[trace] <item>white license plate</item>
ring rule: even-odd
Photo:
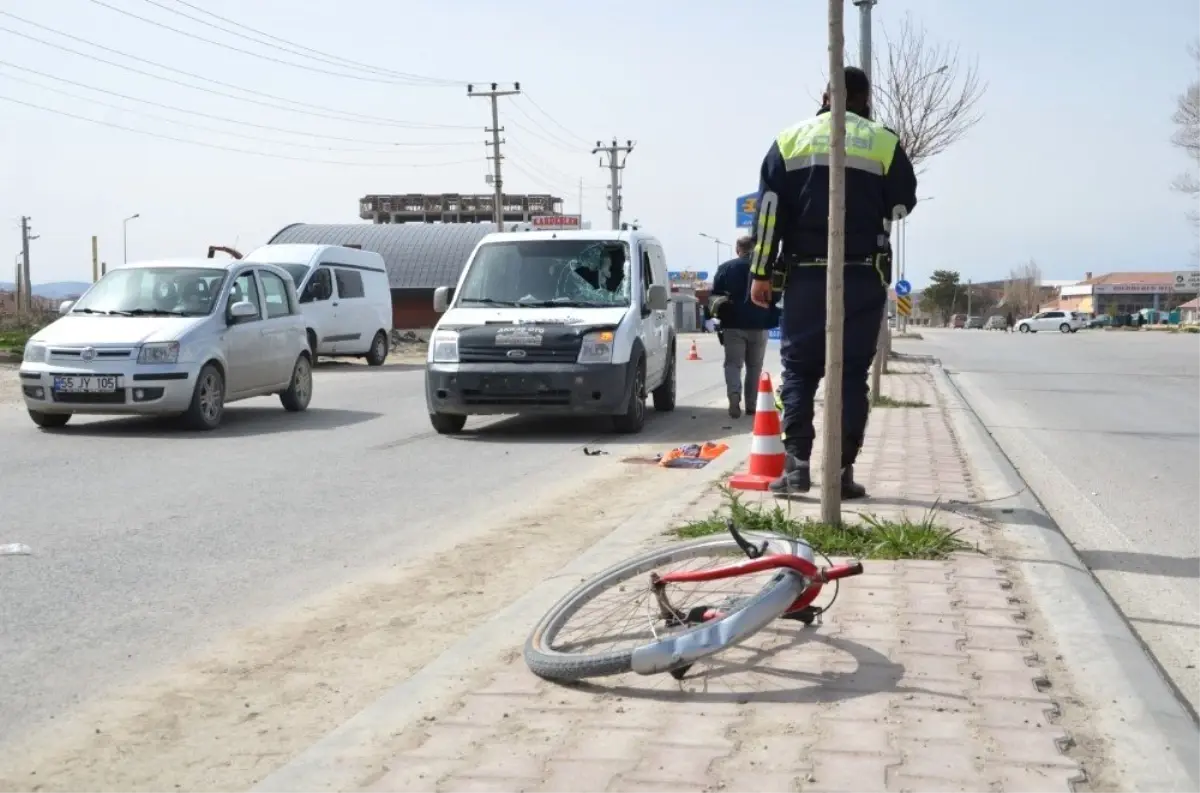
[[[119,378],[115,376],[55,376],[53,380],[53,391],[57,393],[114,393],[119,387]]]

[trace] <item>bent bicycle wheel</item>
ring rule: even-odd
[[[731,535],[716,535],[657,549],[618,564],[580,585],[555,605],[534,628],[525,644],[524,657],[532,673],[549,680],[568,681],[634,672],[642,675],[685,669],[697,661],[742,642],[785,613],[811,582],[792,570],[780,569],[698,583],[652,585],[652,573],[710,570],[746,561],[746,552]],[[813,561],[813,550],[804,541],[775,535],[749,534],[745,536],[766,553],[794,555]]]

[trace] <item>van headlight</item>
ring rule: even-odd
[[[29,341],[25,346],[23,354],[23,362],[40,363],[46,361],[46,347],[42,344]]]
[[[600,331],[587,334],[584,338],[578,358],[578,364],[603,364],[612,363],[614,335],[613,331]]]
[[[180,346],[178,342],[160,342],[144,344],[141,348],[138,358],[138,364],[175,364],[178,360]]]
[[[432,363],[459,363],[458,340],[458,331],[441,330],[434,333],[430,343],[430,359]]]

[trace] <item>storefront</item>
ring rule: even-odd
[[[1089,277],[1082,282],[1060,288],[1058,308],[1094,315],[1107,315],[1112,316],[1133,314],[1148,309],[1169,313],[1193,297],[1195,292],[1180,291],[1176,284],[1175,272],[1148,272],[1144,273],[1114,273],[1093,278]]]

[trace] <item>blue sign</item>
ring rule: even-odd
[[[740,229],[747,229],[752,227],[757,207],[758,199],[758,192],[741,196],[736,199],[736,221],[735,226]]]
[[[901,297],[911,295],[912,288],[910,282],[902,279],[897,281],[895,285],[895,291],[896,295]]]
[[[668,274],[670,282],[683,283],[691,283],[705,281],[709,280],[709,273],[706,271],[669,271]]]
[[[780,327],[776,327],[768,330],[768,336],[769,340],[781,340],[782,336],[782,332]]]

